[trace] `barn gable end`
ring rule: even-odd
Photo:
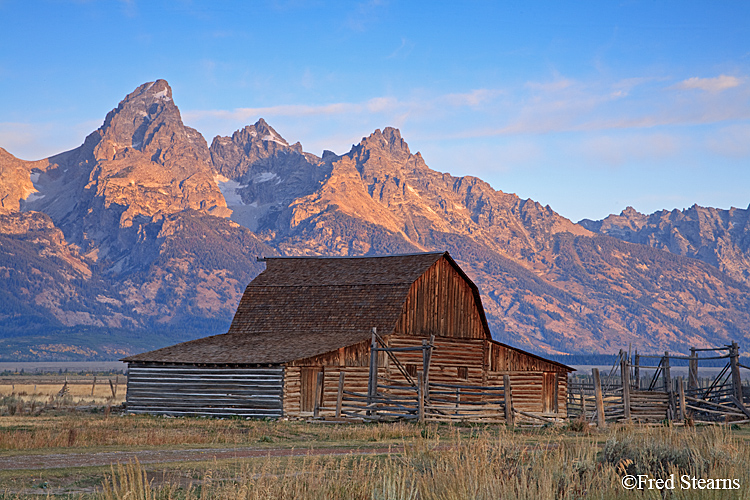
[[[419,336],[427,336],[434,335],[443,337],[485,339],[491,337],[481,304],[477,288],[447,254],[438,260],[412,283],[405,301],[401,315],[394,329],[395,332]]]

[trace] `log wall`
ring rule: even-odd
[[[305,366],[344,366],[369,367],[370,357],[370,340],[366,340],[350,346],[344,347],[313,357],[296,360],[287,363],[286,366],[294,366],[298,367]],[[381,364],[383,361],[383,355],[381,355]]]
[[[567,398],[567,373],[558,365],[545,361],[495,342],[477,339],[457,339],[436,337],[430,363],[429,378],[430,383],[476,385],[503,388],[503,374],[509,374],[513,395],[514,407],[522,411],[565,418],[567,414],[566,408]],[[394,334],[387,338],[389,347],[415,347],[421,345],[423,339],[405,335]],[[412,365],[418,370],[422,370],[422,351],[397,352],[396,358],[405,366]],[[406,383],[406,379],[390,360],[386,358],[386,366],[381,365],[380,373],[390,382],[399,383]],[[554,404],[555,394],[557,399],[557,413]],[[492,355],[495,355],[494,368]],[[501,370],[495,369],[499,367],[506,368]]]
[[[324,373],[321,416],[334,416],[338,390],[339,372],[345,371],[345,380],[344,387],[346,391],[362,393],[367,393],[368,387],[368,381],[369,367],[319,366],[315,371],[316,375],[319,371]],[[293,417],[309,417],[313,415],[314,407],[302,408],[300,395],[304,392],[309,394],[311,390],[314,399],[317,376],[313,378],[314,382],[309,387],[302,387],[302,373],[307,367],[287,366],[285,372],[283,410],[284,416]]]
[[[495,371],[536,371],[557,372],[567,374],[567,370],[557,364],[525,352],[510,347],[492,340],[489,343],[490,370]]]
[[[493,341],[482,338],[460,338],[435,336],[428,379],[432,383],[503,388],[503,374],[509,374],[513,391],[514,405],[518,410],[563,418],[567,416],[567,373],[561,366]],[[317,356],[286,364],[283,411],[286,417],[307,417],[313,415],[318,372],[324,372],[323,399],[319,416],[332,416],[336,405],[339,372],[346,371],[344,391],[367,394],[370,342],[366,341]],[[380,384],[391,385],[407,384],[407,379],[388,356],[381,352],[378,360]],[[421,350],[394,353],[395,357],[414,380],[423,367],[423,355]],[[391,348],[418,347],[430,337],[398,333],[385,337],[386,345]],[[385,391],[392,396],[413,396],[412,391],[392,389]],[[557,398],[557,412],[555,412],[555,393]]]
[[[283,370],[282,366],[268,367],[211,367],[191,365],[165,365],[130,363],[128,369],[128,380],[126,402],[126,410],[130,413],[144,413],[180,416],[236,416],[260,418],[267,417],[278,417],[282,416]]]
[[[413,283],[403,307],[403,312],[393,331],[419,336],[435,335],[444,337],[481,339],[488,338],[489,334],[480,312],[481,306],[471,286],[457,270],[445,258],[441,258]]]

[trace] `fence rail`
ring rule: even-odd
[[[578,418],[595,422],[602,427],[609,421],[627,420],[641,422],[675,421],[686,423],[750,423],[750,411],[747,406],[750,401],[750,387],[743,387],[740,375],[740,368],[747,368],[739,363],[739,346],[734,342],[729,346],[707,349],[691,349],[691,356],[675,356],[665,352],[664,356],[639,356],[637,352],[633,358],[621,350],[617,360],[608,376],[600,376],[598,369],[593,369],[591,376],[576,376],[569,379],[567,404],[569,418]],[[728,359],[727,365],[713,378],[698,378],[698,365],[700,360]],[[689,376],[687,382],[681,377],[671,378],[670,360],[686,358],[689,362]],[[727,350],[728,355],[699,357],[696,352]],[[640,358],[660,358],[658,365],[645,367],[640,365]],[[652,376],[641,376],[641,369],[655,369]]]

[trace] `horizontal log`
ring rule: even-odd
[[[259,418],[279,418],[283,415],[281,411],[275,412],[251,412],[239,411],[235,412],[231,411],[223,412],[185,411],[178,409],[154,411],[147,409],[135,410],[128,410],[129,413],[136,414],[150,414],[180,416],[194,416],[217,417],[236,417]]]
[[[745,417],[745,414],[741,412],[736,410],[732,411],[726,410],[717,410],[702,408],[688,404],[685,404],[686,408],[702,413],[706,413],[731,416],[734,415],[738,416]]]

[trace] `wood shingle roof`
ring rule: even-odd
[[[389,335],[395,327],[412,283],[444,256],[452,262],[447,252],[377,257],[335,258],[297,257],[268,258],[266,270],[253,280],[246,289],[228,333],[191,341],[122,359],[127,362],[144,362],[226,364],[279,364],[314,356],[369,339],[372,327],[376,327],[381,334]]]

